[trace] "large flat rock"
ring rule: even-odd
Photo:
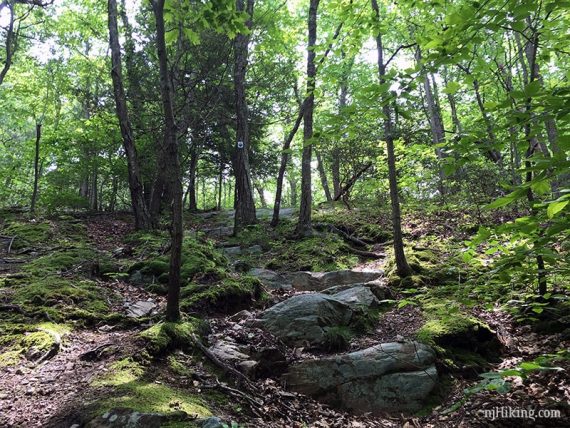
[[[325,403],[357,413],[373,412],[371,413],[406,411],[416,411],[422,407],[426,399],[437,383],[438,378],[435,366],[435,352],[426,345],[415,342],[405,343],[385,343],[356,352],[313,360],[306,360],[290,367],[289,371],[283,378],[291,390],[312,396]]]
[[[278,337],[286,343],[297,346],[304,346],[317,347],[326,344],[328,330],[334,327],[347,327],[353,324],[370,309],[379,306],[379,301],[367,287],[356,287],[331,296],[320,293],[305,294],[294,296],[266,310],[261,317],[263,327]]]
[[[315,272],[303,271],[284,274],[287,279],[295,289],[302,291],[321,291],[330,287],[344,285],[366,283],[380,278],[384,273],[380,270],[365,270],[361,271],[353,270],[340,270],[329,272]]]

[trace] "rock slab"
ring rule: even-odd
[[[331,296],[320,293],[305,294],[294,296],[266,310],[263,314],[261,320],[262,327],[290,345],[318,347],[326,343],[328,329],[335,327],[348,327],[356,321],[370,309],[379,305],[379,301],[367,287],[357,287]]]
[[[325,403],[357,413],[371,412],[377,414],[381,412],[418,411],[424,404],[426,399],[437,384],[438,377],[435,365],[435,353],[429,346],[415,342],[405,343],[386,343],[352,353],[313,360],[307,360],[290,367],[289,372],[283,376],[290,390],[312,396]]]

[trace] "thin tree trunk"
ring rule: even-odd
[[[37,200],[40,169],[39,165],[40,145],[42,127],[42,123],[37,123],[36,126],[35,154],[34,157],[34,175],[33,192],[31,202],[30,210],[32,214],[35,214],[35,209]]]
[[[397,274],[401,277],[411,276],[412,272],[405,255],[401,225],[401,216],[399,200],[396,165],[394,149],[394,131],[392,123],[392,115],[390,103],[385,103],[383,108],[384,120],[384,139],[386,140],[388,164],[389,176],[389,183],[392,213],[393,233],[393,242]],[[382,36],[379,32],[376,36],[376,40],[378,55],[378,69],[379,79],[381,84],[385,83],[386,70],[382,40]],[[378,20],[380,20],[380,15],[377,0],[371,0],[373,9]]]
[[[118,186],[118,178],[115,176],[113,176],[112,183],[112,187],[110,200],[109,205],[109,209],[110,213],[115,211],[117,196]]]
[[[249,141],[248,108],[246,98],[245,78],[248,60],[248,54],[249,34],[238,34],[235,38],[234,44],[235,58],[234,78],[237,124],[236,134],[237,140],[234,165],[234,170],[236,181],[236,212],[234,220],[234,233],[236,234],[247,225],[256,223],[256,215],[249,161]],[[246,25],[251,30],[254,0],[247,0],[247,7],[243,0],[236,0],[236,7],[238,12],[246,11],[248,18]]]
[[[297,227],[297,233],[302,236],[306,236],[312,233],[311,217],[312,211],[312,196],[311,173],[313,126],[314,100],[314,93],[316,82],[315,48],[317,36],[317,18],[318,8],[320,0],[310,0],[308,20],[307,70],[307,100],[304,113],[303,122],[304,122],[302,164],[301,185],[301,200],[299,217],[299,221]]]
[[[168,64],[167,52],[165,39],[164,10],[165,0],[151,0],[156,24],[156,35],[157,55],[159,63],[161,98],[165,125],[164,130],[164,151],[167,168],[166,179],[167,177],[168,190],[172,203],[171,242],[166,319],[176,323],[180,318],[179,302],[180,296],[180,276],[183,233],[182,222],[182,186],[179,153],[176,128],[173,107],[173,92]]]
[[[151,229],[151,223],[144,198],[142,182],[139,167],[138,158],[131,127],[122,79],[121,62],[121,50],[119,42],[119,38],[117,22],[117,7],[116,0],[108,0],[109,18],[109,25],[111,56],[112,68],[111,73],[113,84],[115,103],[120,126],[124,149],[127,157],[127,164],[132,207],[135,219],[135,229]]]
[[[332,197],[330,191],[327,178],[326,173],[320,151],[319,151],[315,149],[315,153],[317,158],[317,165],[321,181],[322,186],[324,191],[327,202],[331,202],[332,201]]]
[[[279,220],[279,215],[282,197],[283,185],[289,154],[290,146],[294,137],[300,126],[304,115],[304,107],[305,103],[303,103],[300,109],[294,125],[292,129],[287,136],[284,142],[281,157],[280,167],[278,172],[276,192],[273,215],[271,223],[271,227],[277,227]]]
[[[525,126],[525,135],[528,143],[528,147],[525,160],[527,191],[527,199],[532,212],[536,215],[537,211],[534,205],[535,199],[533,190],[530,184],[533,178],[533,173],[532,169],[533,165],[532,159],[538,146],[536,138],[532,137],[531,127],[532,123],[532,98],[529,97],[526,102],[526,111],[530,118],[528,120]],[[532,52],[527,52],[527,57],[529,60],[529,84],[537,79],[538,75],[538,69],[536,66],[538,43],[538,34],[535,28],[532,38],[534,43],[530,44]],[[547,282],[544,258],[541,254],[536,254],[538,290],[539,295],[544,296],[547,291]],[[535,248],[538,244],[535,241]]]
[[[222,161],[220,160],[219,172],[218,179],[218,190],[217,205],[216,209],[221,212],[222,206],[222,201],[223,181],[223,177],[224,165]]]
[[[260,201],[262,208],[267,208],[267,204],[265,198],[264,191],[263,187],[261,183],[257,182],[255,185]]]
[[[297,196],[297,180],[294,179],[289,176],[288,177],[289,186],[290,192],[290,203],[292,207],[296,207],[298,203]]]

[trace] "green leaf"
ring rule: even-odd
[[[564,201],[555,201],[549,204],[547,210],[547,214],[548,218],[552,218],[559,212],[565,208],[570,202],[570,200],[566,200]]]
[[[524,91],[525,96],[529,98],[536,96],[541,90],[541,83],[538,81],[534,81],[529,83],[529,84],[525,86]]]
[[[499,198],[493,202],[489,204],[484,207],[486,209],[494,209],[502,207],[507,205],[520,198],[524,195],[525,189],[519,189],[503,197]]]
[[[456,82],[453,81],[448,83],[444,90],[445,93],[452,95],[458,92],[461,87],[461,85],[457,82]]]

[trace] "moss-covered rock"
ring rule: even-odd
[[[425,302],[423,306],[426,321],[416,334],[417,339],[422,342],[433,346],[440,354],[449,369],[465,371],[470,370],[474,373],[487,366],[489,362],[495,362],[501,353],[501,345],[494,331],[486,324],[473,316],[463,313],[458,306],[436,302]]]
[[[48,222],[29,222],[15,221],[10,223],[7,227],[2,230],[2,235],[12,236],[16,238],[12,245],[12,249],[16,250],[29,247],[34,247],[42,244],[44,245],[52,239],[54,230],[52,224]]]
[[[257,278],[245,275],[240,277],[228,277],[218,283],[210,284],[191,284],[183,288],[181,294],[182,298],[181,305],[181,309],[186,312],[191,313],[202,312],[232,314],[262,302],[266,297],[262,284]]]
[[[41,323],[27,327],[25,332],[21,334],[14,334],[4,338],[4,345],[3,350],[0,354],[0,367],[3,366],[17,365],[23,358],[33,361],[43,358],[47,358],[54,355],[59,350],[63,337],[67,335],[71,330],[69,326],[61,324],[47,323]]]
[[[80,280],[51,275],[43,277],[32,277],[19,282],[11,287],[13,303],[23,308],[28,315],[46,316],[53,320],[60,322],[75,319],[82,319],[90,322],[95,321],[102,321],[114,316],[109,301],[118,301],[119,296],[97,285],[93,280]]]
[[[228,269],[228,260],[208,241],[199,241],[191,237],[187,237],[184,241],[182,253],[181,277],[182,283],[189,283],[195,281],[204,282],[220,280],[226,276]],[[129,269],[132,282],[152,284],[157,282],[164,285],[168,282],[169,264],[169,254],[152,257],[144,261],[133,264]]]
[[[151,354],[160,354],[173,349],[188,349],[193,348],[196,338],[201,336],[207,329],[207,324],[203,321],[196,318],[191,318],[185,321],[177,323],[167,322],[161,322],[141,332],[139,336],[146,342],[146,347]]]
[[[315,271],[322,272],[349,269],[355,266],[359,262],[358,257],[351,253],[342,239],[333,234],[325,233],[297,240],[289,240],[276,243],[272,251],[274,256],[267,262],[265,268],[278,271]]]

